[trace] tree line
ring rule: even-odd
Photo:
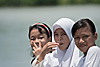
[[[67,5],[80,4],[100,4],[100,0],[0,0],[0,6],[39,6],[52,5]]]

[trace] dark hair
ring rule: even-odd
[[[73,25],[72,30],[72,35],[74,38],[75,33],[77,30],[78,29],[83,28],[81,27],[86,27],[88,24],[90,28],[93,35],[94,35],[94,34],[96,31],[94,23],[89,19],[82,19],[78,21]]]
[[[42,30],[42,28],[45,30],[48,38],[51,37],[51,42],[52,40],[52,32],[50,28],[44,23],[38,22],[40,23],[37,23],[29,27],[29,31],[28,36],[30,40],[30,32],[34,29],[38,29],[41,34],[43,33]]]

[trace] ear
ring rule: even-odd
[[[97,40],[97,37],[98,35],[96,31],[94,35],[95,40]]]

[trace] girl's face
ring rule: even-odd
[[[33,29],[30,33],[30,40],[31,46],[33,49],[34,43],[38,46],[39,46],[39,40],[41,43],[42,48],[50,39],[46,36],[48,35],[46,34],[44,29],[42,27],[42,32],[44,33],[41,34],[38,29]]]
[[[95,42],[95,41],[97,38],[97,33],[95,32],[94,36],[91,31],[89,26],[88,26],[81,28],[76,31],[74,38],[76,45],[84,54],[85,56],[88,50],[91,46],[94,46]]]
[[[59,28],[55,30],[54,34],[54,38],[57,44],[58,42],[59,44],[58,46],[60,50],[66,50],[68,47],[70,42],[69,38],[66,33],[62,28]]]

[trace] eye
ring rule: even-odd
[[[62,33],[61,35],[66,35],[66,33]]]
[[[78,37],[74,37],[75,40],[81,39]]]
[[[88,38],[90,36],[86,35],[84,36],[82,37],[84,38]]]
[[[30,40],[34,40],[33,41],[37,38],[30,38]]]
[[[45,37],[39,37],[39,39],[43,39]]]
[[[54,34],[54,36],[58,36],[58,34]]]

